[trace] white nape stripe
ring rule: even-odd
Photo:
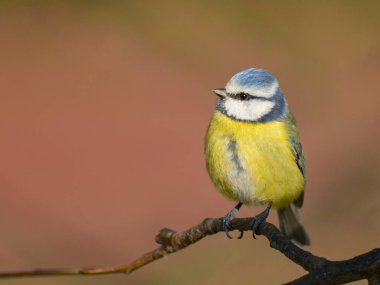
[[[270,86],[264,88],[262,87],[252,86],[246,87],[248,86],[243,86],[235,82],[228,82],[226,86],[226,91],[231,94],[235,94],[243,92],[254,96],[266,98],[270,98],[275,95],[277,90],[280,87],[276,79]]]
[[[224,104],[225,110],[228,115],[239,120],[252,121],[256,121],[260,119],[271,112],[275,105],[275,102],[271,101],[257,99],[253,99],[245,101],[237,100],[227,97],[226,98]]]

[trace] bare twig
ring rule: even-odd
[[[368,279],[370,285],[380,285],[380,249],[376,249],[348,260],[340,261],[330,261],[324,258],[316,256],[298,247],[278,230],[275,226],[267,222],[263,222],[259,227],[260,233],[268,239],[272,248],[278,250],[291,260],[309,272],[304,276],[286,284],[291,285],[297,285],[306,284],[310,285],[327,284],[342,284],[362,279]],[[126,265],[107,268],[54,269],[43,269],[27,271],[8,272],[0,273],[0,278],[7,278],[41,276],[78,275],[112,274],[117,273],[130,273],[164,256],[185,248],[190,245],[195,243],[207,236],[223,231],[222,218],[210,218],[197,225],[179,233],[166,228],[160,230],[155,239],[160,246],[156,249],[147,253],[141,257]],[[244,231],[251,230],[251,224],[252,218],[238,218],[231,221],[231,229]]]

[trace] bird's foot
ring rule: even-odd
[[[258,230],[260,224],[266,220],[269,214],[271,207],[271,203],[269,203],[269,204],[265,210],[259,214],[255,216],[253,220],[251,225],[253,238],[257,239],[256,238],[255,234],[260,235],[260,233]]]
[[[226,235],[229,239],[232,239],[232,237],[229,233],[231,229],[230,227],[230,223],[233,218],[238,214],[239,210],[242,205],[243,204],[239,202],[233,209],[224,216],[223,221],[223,228]],[[237,239],[241,239],[243,236],[244,232],[241,230],[240,229],[240,234]]]

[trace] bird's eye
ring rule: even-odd
[[[242,100],[247,100],[249,98],[248,94],[244,93],[239,93],[237,97],[238,99],[244,101]]]

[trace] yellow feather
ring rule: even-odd
[[[266,204],[271,201],[274,207],[281,208],[291,203],[301,194],[305,183],[304,178],[295,161],[292,151],[285,123],[278,121],[259,123],[245,122],[232,119],[222,114],[218,111],[215,111],[205,138],[205,152],[207,168],[211,178],[217,189],[228,198],[246,204]]]

